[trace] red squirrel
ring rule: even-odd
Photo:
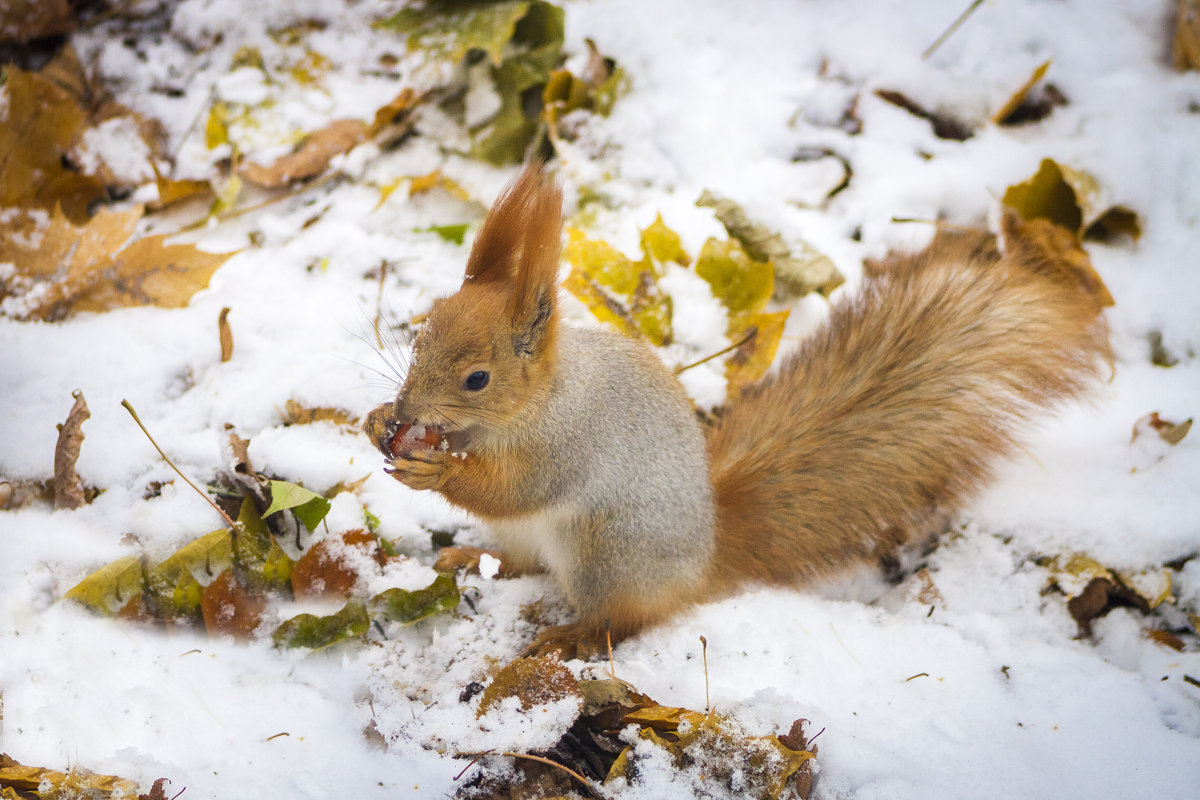
[[[412,363],[395,400],[371,411],[363,428],[388,459],[392,476],[413,489],[433,491],[485,521],[503,548],[504,573],[548,570],[578,617],[573,624],[544,628],[528,651],[586,656],[698,602],[723,597],[748,584],[797,586],[887,553],[928,528],[934,511],[960,508],[1046,406],[1082,395],[1096,380],[1109,347],[1101,310],[1108,294],[1094,273],[1061,255],[1074,245],[1070,235],[1048,225],[1005,216],[1003,255],[989,237],[939,237],[920,255],[888,257],[854,294],[835,303],[825,324],[765,378],[707,423],[701,422],[679,382],[647,344],[606,329],[562,325],[557,309],[562,223],[562,192],[538,165],[529,165],[503,192],[479,229],[459,292],[436,302],[415,338]],[[439,556],[437,568],[477,565],[482,550],[447,547]],[[438,447],[410,435],[409,426],[428,426]]]

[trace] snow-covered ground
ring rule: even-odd
[[[817,798],[1194,797],[1200,782],[1200,685],[1200,645],[1187,633],[1181,653],[1145,636],[1162,621],[1122,607],[1095,622],[1093,637],[1082,640],[1042,557],[1084,552],[1112,570],[1159,570],[1200,553],[1200,437],[1173,445],[1129,436],[1136,420],[1153,411],[1179,423],[1200,409],[1200,73],[1168,69],[1173,1],[1017,0],[986,3],[927,60],[920,55],[967,3],[930,0],[804,3],[613,0],[566,3],[567,51],[582,60],[587,36],[627,71],[631,86],[608,118],[593,117],[557,169],[572,204],[582,186],[602,191],[609,208],[591,217],[591,232],[635,254],[638,233],[660,213],[693,253],[722,227],[695,202],[704,188],[735,200],[792,244],[806,241],[829,255],[855,286],[863,258],[929,238],[929,225],[893,223],[893,216],[976,224],[1046,157],[1092,174],[1111,201],[1136,210],[1145,228],[1140,241],[1087,246],[1117,305],[1107,311],[1116,356],[1113,377],[1091,402],[1038,422],[1025,452],[962,514],[926,561],[940,596],[933,609],[881,584],[870,569],[837,585],[802,591],[759,590],[697,608],[614,649],[616,673],[664,705],[705,708],[699,636],[707,637],[711,702],[759,736],[786,731],[801,716],[821,730]],[[552,613],[566,613],[547,579],[465,580],[474,607],[313,655],[183,633],[159,635],[55,601],[98,566],[143,549],[156,560],[221,524],[207,504],[176,480],[145,501],[146,485],[174,478],[119,404],[126,397],[184,472],[205,482],[228,466],[226,423],[249,440],[254,467],[319,489],[370,475],[359,495],[336,498],[328,529],[360,528],[364,503],[410,559],[378,576],[379,586],[424,587],[434,576],[429,531],[459,531],[458,541],[485,543],[487,533],[433,496],[411,492],[381,473],[382,460],[364,437],[330,424],[282,426],[287,400],[364,412],[389,396],[386,365],[368,344],[380,281],[367,275],[386,259],[385,312],[402,319],[458,285],[467,248],[418,229],[480,220],[483,206],[442,192],[381,197],[382,185],[439,168],[486,206],[513,172],[444,152],[445,123],[430,114],[397,152],[359,148],[340,162],[351,177],[187,235],[206,251],[238,251],[184,310],[126,309],[49,324],[0,319],[0,477],[8,481],[50,477],[56,432],[78,387],[91,408],[78,472],[103,494],[80,510],[55,512],[39,505],[0,514],[0,749],[23,763],[63,769],[72,764],[141,781],[167,777],[189,797],[447,797],[465,763],[443,752],[538,749],[561,735],[562,713],[513,714],[484,731],[459,692],[520,652],[534,632],[520,608],[545,595]],[[409,82],[428,80],[403,55],[403,38],[369,24],[396,5],[363,2],[180,0],[168,30],[146,32],[133,47],[103,24],[73,38],[122,103],[163,120],[183,177],[212,168],[199,120],[213,97],[243,101],[261,91],[281,91],[272,119],[310,131],[343,116],[367,119]],[[248,86],[229,66],[241,46],[283,47],[266,34],[310,17],[330,23],[305,41],[332,64],[319,92]],[[985,121],[1043,61],[1069,103],[1028,127],[998,127]],[[936,139],[928,123],[875,96],[888,88],[979,127],[967,142]],[[853,181],[824,208],[812,204],[838,180],[796,152],[827,146],[853,165]],[[1200,558],[1171,571],[1178,606],[1200,614]],[[787,334],[791,341],[822,318],[824,300],[796,301]],[[229,305],[235,356],[220,363],[215,320]],[[648,782],[621,797],[691,796],[696,787]],[[1148,336],[1157,330],[1176,366],[1152,366]],[[836,124],[855,95],[862,131],[853,135]],[[170,213],[146,223],[155,233],[176,229],[183,221]],[[371,719],[389,744],[383,751],[362,736]],[[402,56],[388,71],[376,69],[384,52]]]

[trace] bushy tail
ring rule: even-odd
[[[1069,234],[1042,222],[1024,223],[1011,214],[1004,219],[1006,253],[1001,257],[988,237],[940,237],[921,255],[888,258],[857,295],[836,304],[827,323],[769,378],[741,397],[711,429],[708,444],[717,509],[717,552],[710,590],[719,595],[747,582],[795,585],[893,549],[931,520],[934,509],[954,509],[988,478],[997,459],[1010,452],[1033,418],[1058,401],[1079,396],[1095,382],[1108,355],[1107,328],[1098,312],[1113,301]]]

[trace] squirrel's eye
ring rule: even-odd
[[[468,376],[464,383],[464,389],[471,391],[477,391],[481,390],[488,385],[490,378],[489,372],[484,371],[476,371]]]

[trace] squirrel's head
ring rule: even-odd
[[[543,175],[540,165],[527,165],[518,177],[507,186],[483,222],[469,256],[464,282],[458,293],[436,302],[416,337],[411,367],[394,405],[394,422],[442,426],[447,432],[485,432],[502,430],[534,401],[547,396],[555,363],[557,275],[561,249],[561,190]]]

